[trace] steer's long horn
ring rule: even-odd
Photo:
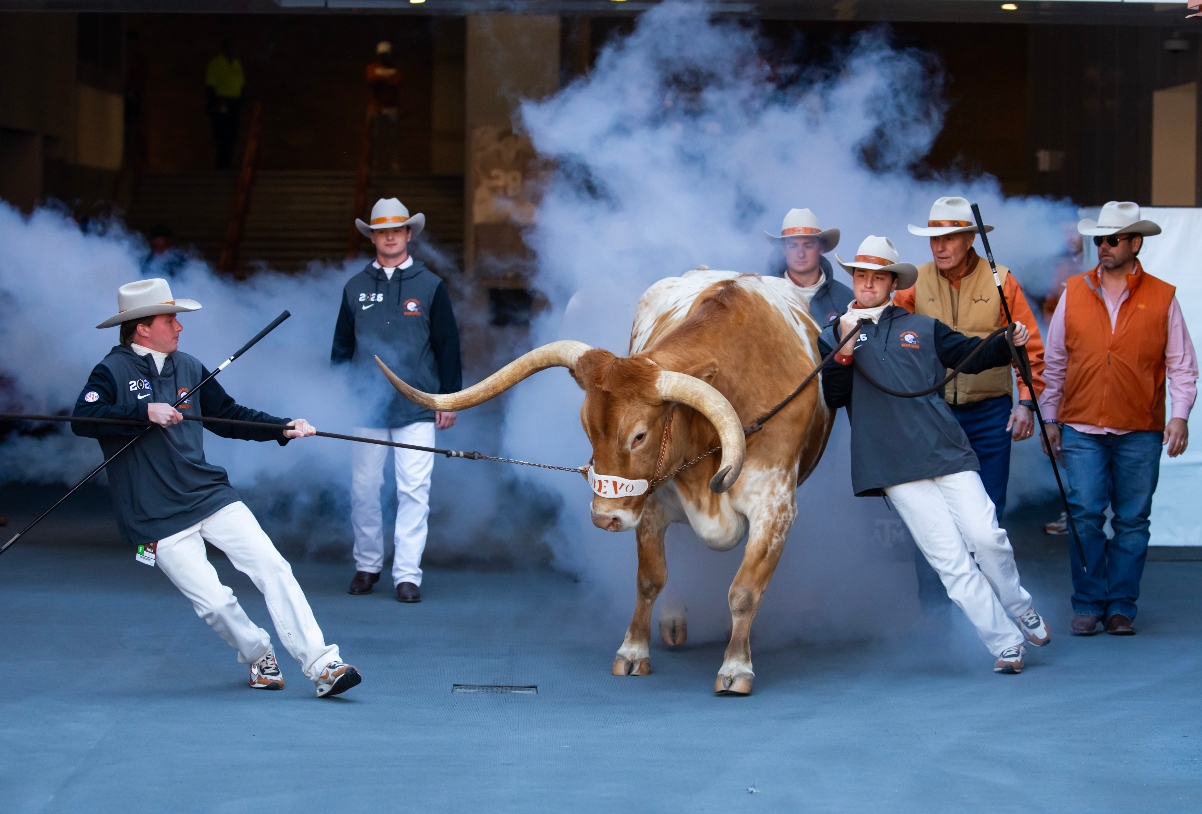
[[[581,354],[592,348],[579,341],[563,340],[548,344],[532,350],[510,363],[481,382],[457,393],[440,395],[431,394],[416,390],[396,376],[377,355],[375,360],[393,386],[410,401],[428,409],[451,412],[470,408],[493,398],[528,377],[544,369],[560,366],[573,369]]]
[[[710,421],[718,432],[722,450],[721,466],[710,482],[710,490],[721,493],[730,488],[737,480],[744,462],[746,449],[744,432],[739,418],[729,401],[716,389],[700,379],[674,371],[660,371],[657,386],[660,397],[665,400],[679,402],[695,409]]]

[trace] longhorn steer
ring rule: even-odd
[[[668,579],[663,537],[670,522],[686,522],[712,550],[729,550],[747,535],[744,557],[728,593],[733,629],[714,687],[719,694],[749,695],[754,679],[750,650],[750,626],[781,554],[796,511],[796,489],[819,462],[833,421],[816,381],[757,432],[745,438],[742,428],[785,398],[818,363],[817,326],[800,291],[784,279],[698,269],[654,284],[641,298],[634,321],[628,358],[572,341],[559,341],[534,349],[475,386],[451,395],[433,395],[415,391],[379,363],[389,380],[407,398],[430,409],[456,411],[484,402],[538,371],[555,366],[567,367],[585,393],[580,419],[593,448],[593,468],[598,475],[652,481],[721,444],[721,461],[711,456],[675,474],[658,489],[617,498],[595,494],[591,507],[593,524],[608,531],[636,530],[638,553],[637,598],[633,618],[612,667],[613,675],[649,675],[650,622],[653,605]],[[669,645],[684,643],[684,618],[660,620],[661,635]]]

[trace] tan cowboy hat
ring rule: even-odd
[[[840,229],[823,230],[814,214],[808,208],[802,209],[793,208],[787,213],[783,220],[780,234],[764,233],[770,240],[781,240],[791,237],[805,237],[810,236],[817,237],[823,247],[823,251],[832,251],[840,241]]]
[[[897,278],[897,290],[904,290],[913,286],[917,280],[918,272],[914,265],[900,262],[899,254],[892,241],[886,237],[870,235],[861,243],[853,261],[846,262],[836,254],[836,259],[843,268],[854,275],[854,269],[884,270],[894,273]]]
[[[159,278],[150,278],[126,284],[118,289],[118,303],[119,313],[96,326],[99,330],[115,326],[124,322],[150,316],[201,310],[202,305],[192,299],[174,299],[167,280]]]
[[[1078,231],[1084,236],[1106,236],[1114,234],[1137,234],[1145,236],[1159,235],[1162,231],[1159,225],[1149,220],[1140,219],[1140,206],[1132,202],[1124,202],[1110,201],[1103,206],[1097,220],[1083,219],[1078,223]]]
[[[408,225],[411,229],[410,239],[414,239],[423,231],[425,223],[425,216],[421,213],[410,216],[408,209],[397,198],[379,199],[372,209],[370,224],[366,223],[359,219],[355,221],[357,227],[364,236],[370,237],[373,230],[395,228]]]
[[[908,231],[912,234],[922,236],[939,236],[966,232],[977,233],[977,229],[970,202],[962,197],[940,197],[933,205],[930,211],[927,227],[908,225]],[[993,225],[985,225],[986,233],[993,231]]]

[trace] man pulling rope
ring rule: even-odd
[[[113,507],[122,537],[138,547],[138,561],[160,568],[192,603],[195,610],[250,666],[251,688],[282,690],[285,684],[268,633],[251,622],[230,589],[222,584],[205,554],[205,541],[224,551],[236,568],[246,573],[263,593],[281,642],[315,684],[318,697],[332,697],[361,682],[358,669],[342,661],[337,645],[327,644],[293,572],[230,484],[224,469],[205,461],[202,424],[184,419],[203,415],[267,424],[267,429],[215,424],[212,430],[226,437],[287,443],[290,439],[313,436],[317,431],[303,419],[288,420],[240,406],[212,379],[195,389],[209,374],[196,358],[177,350],[182,327],[175,314],[200,310],[199,302],[174,298],[165,279],[147,279],[121,286],[118,293],[119,313],[97,326],[101,329],[120,325],[120,341],[94,369],[75,406],[74,416],[149,421],[156,429],[92,422],[72,424],[75,434],[97,438],[107,459],[143,431],[142,439],[108,467]]]
[[[897,250],[888,238],[871,236],[864,240],[852,262],[838,261],[852,275],[855,297],[844,316],[820,334],[820,352],[826,356],[860,325],[851,350],[837,353],[822,372],[824,397],[829,407],[850,406],[853,489],[858,496],[884,494],[891,500],[926,559],[938,573],[952,601],[964,611],[995,658],[995,673],[1020,673],[1024,666],[1025,642],[1040,647],[1050,642],[1050,633],[1020,582],[1012,548],[979,477],[977,459],[945,400],[932,390],[950,367],[970,374],[1011,363],[1007,339],[999,332],[971,358],[985,340],[962,335],[929,317],[912,314],[890,303],[893,292],[914,285],[918,269],[900,261]],[[873,386],[861,371],[873,380],[906,395],[928,389],[925,397],[903,398]],[[1020,323],[1014,328],[1014,344],[1024,346],[1030,335]]]

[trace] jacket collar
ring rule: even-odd
[[[152,358],[148,356],[141,356],[130,348],[120,344],[113,347],[109,354],[116,354],[125,356],[142,372],[148,376],[161,377],[174,371],[174,362],[175,352],[169,353],[164,363],[162,374],[158,371]]]
[[[402,269],[396,269],[401,272],[398,276],[394,271],[393,280],[408,280],[412,279],[422,270],[426,268],[420,260],[413,258],[413,262],[408,268]],[[376,267],[374,261],[369,261],[364,270],[375,282],[385,283],[389,282],[389,279],[382,269]]]
[[[1141,261],[1136,257],[1134,271],[1126,276],[1126,282],[1129,297],[1133,295],[1142,281],[1144,274]],[[1101,268],[1100,263],[1084,275],[1088,286],[1100,299],[1103,295],[1101,288]]]

